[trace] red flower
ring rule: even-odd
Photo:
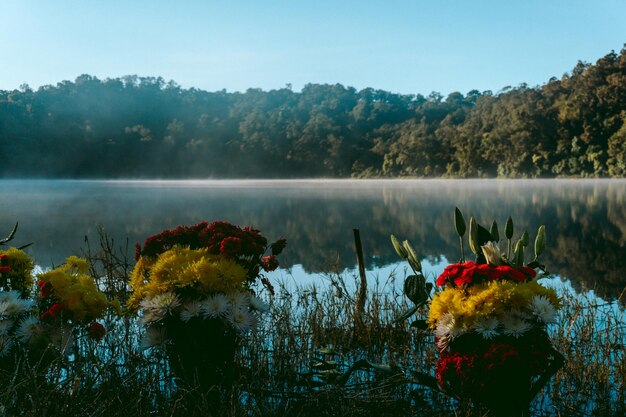
[[[240,238],[232,237],[227,237],[221,241],[220,246],[220,253],[221,253],[229,257],[237,257],[241,251],[242,241]]]
[[[58,303],[54,303],[48,310],[48,311],[52,318],[56,319],[57,318],[62,318],[65,312],[66,312],[66,309],[62,304]]]
[[[7,272],[8,272],[12,269],[10,268],[12,267],[4,265],[6,266],[0,266],[0,273]],[[4,254],[0,255],[0,265],[3,261],[8,259],[8,255]]]
[[[37,285],[39,286],[40,290],[40,297],[42,298],[46,298],[50,296],[53,288],[50,282],[45,282],[41,280],[38,280]]]
[[[268,272],[274,271],[279,265],[279,264],[278,260],[272,255],[268,255],[270,256],[266,256],[261,259],[261,264],[264,270]]]
[[[531,268],[524,267],[520,268],[515,268],[511,266],[507,265],[503,265],[496,268],[500,273],[502,278],[511,280],[517,282],[524,282],[529,279],[527,274],[530,274],[530,272],[523,271],[522,269],[528,269],[534,272]]]
[[[519,268],[520,272],[521,272],[526,276],[527,280],[531,280],[536,277],[537,272],[532,268],[524,266],[523,266]]]
[[[442,286],[451,281],[456,285],[461,285],[473,283],[473,276],[476,264],[470,261],[466,262],[448,265],[437,279],[437,285]]]
[[[88,332],[89,336],[94,339],[99,341],[103,338],[106,333],[104,326],[97,322],[92,322],[89,327]]]

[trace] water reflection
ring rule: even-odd
[[[68,255],[78,253],[85,248],[84,238],[97,239],[97,227],[102,224],[118,244],[124,246],[128,237],[131,253],[133,244],[164,228],[206,220],[222,219],[259,228],[271,240],[284,235],[290,243],[282,259],[285,266],[300,264],[308,272],[322,272],[337,267],[341,269],[354,266],[352,228],[360,228],[369,268],[375,268],[399,261],[388,241],[390,233],[409,239],[420,254],[435,264],[444,257],[453,260],[459,257],[458,242],[452,224],[453,209],[456,205],[467,215],[477,216],[479,222],[489,225],[494,218],[502,225],[509,214],[514,218],[517,232],[528,230],[532,237],[539,225],[546,223],[549,247],[543,258],[552,272],[571,279],[577,289],[595,289],[597,294],[611,298],[617,298],[626,285],[626,180],[520,180],[336,181],[110,181],[5,181],[0,188],[0,226],[7,232],[15,221],[21,222],[16,244],[36,242],[30,250],[41,265],[59,264]]]

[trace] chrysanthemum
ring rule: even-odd
[[[513,311],[508,314],[504,317],[502,321],[503,325],[503,334],[515,337],[519,337],[529,330],[530,330],[531,326],[522,316],[519,311]]]
[[[270,308],[270,306],[257,296],[251,296],[250,299],[250,304],[251,308],[260,312],[268,312]]]
[[[211,318],[224,317],[227,313],[230,306],[230,302],[228,298],[223,294],[218,293],[211,296],[202,302],[201,310],[203,315],[207,318]]]
[[[530,308],[533,314],[537,316],[542,322],[546,324],[555,322],[556,314],[556,309],[550,301],[546,296],[537,295],[533,297],[530,304]]]
[[[202,303],[194,300],[189,302],[184,305],[182,310],[180,314],[180,319],[185,322],[187,322],[192,318],[200,316],[202,313]]]
[[[3,357],[7,355],[10,351],[14,344],[14,343],[13,339],[6,335],[0,335],[0,357]]]
[[[20,299],[20,292],[15,290],[9,290],[11,291],[0,292],[0,302],[8,301],[12,301]]]
[[[490,339],[498,335],[497,328],[500,322],[494,317],[490,317],[481,320],[476,323],[474,330],[481,335],[486,339]]]
[[[143,323],[151,323],[162,319],[168,314],[172,314],[175,309],[181,305],[180,299],[176,294],[169,292],[161,294],[158,294],[153,297],[146,298],[140,302],[140,306],[144,311],[144,315],[142,319]]]
[[[0,320],[0,335],[8,335],[9,331],[13,325],[13,321],[12,320],[4,319],[2,320]]]
[[[241,333],[245,333],[253,328],[255,323],[255,319],[252,315],[248,309],[232,309],[227,316],[229,322],[235,329]]]
[[[22,343],[27,343],[32,340],[41,335],[45,330],[43,326],[39,322],[38,318],[34,316],[30,316],[22,321],[19,326],[16,332],[16,336],[19,338]]]
[[[249,292],[237,292],[230,295],[230,299],[231,305],[234,310],[243,309],[248,309],[251,303],[251,296]]]
[[[447,337],[451,334],[451,330],[455,325],[455,319],[453,315],[449,313],[445,313],[447,314],[442,315],[440,319],[437,322],[435,330],[435,336],[439,338]]]
[[[159,326],[148,326],[142,339],[140,345],[143,350],[148,349],[152,347],[157,347],[163,345],[167,340],[167,336],[166,332],[164,328]]]

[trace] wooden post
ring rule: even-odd
[[[361,336],[361,331],[363,327],[363,321],[365,313],[365,305],[367,294],[367,282],[364,263],[362,246],[361,242],[359,229],[353,229],[355,246],[356,255],[360,278],[360,284],[355,307],[355,312],[354,316],[355,322],[355,329],[358,337]]]

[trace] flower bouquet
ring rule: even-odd
[[[18,332],[19,339],[26,346],[31,358],[44,363],[48,363],[59,354],[71,354],[75,337],[86,337],[96,340],[102,339],[106,332],[105,327],[96,320],[102,319],[107,309],[111,307],[119,312],[120,308],[117,301],[112,302],[107,299],[104,293],[99,290],[94,280],[89,274],[89,268],[86,259],[70,256],[62,266],[37,275],[37,285],[38,289],[37,300],[39,314],[24,319]]]
[[[465,233],[465,222],[458,208],[455,215],[456,230],[461,240],[462,258],[460,262],[447,266],[435,282],[441,290],[436,292],[430,303],[426,325],[433,331],[440,355],[436,367],[437,382],[443,391],[459,399],[470,400],[476,405],[485,407],[497,416],[525,415],[531,401],[562,363],[562,356],[554,350],[545,327],[554,322],[559,301],[555,291],[537,282],[537,270],[547,275],[545,267],[537,260],[545,246],[545,226],[540,227],[535,242],[535,256],[531,263],[526,264],[524,250],[529,244],[528,233],[523,233],[513,250],[511,239],[513,234],[513,223],[510,217],[504,230],[509,244],[507,253],[501,252],[498,245],[499,235],[495,221],[489,231],[470,219],[469,243],[477,261],[465,261],[462,237]]]
[[[251,287],[258,279],[272,292],[269,281],[261,275],[261,271],[272,271],[278,267],[276,256],[285,248],[285,240],[281,239],[270,246],[258,230],[248,227],[241,228],[226,222],[217,221],[212,223],[202,222],[192,226],[180,226],[147,238],[142,248],[137,245],[135,266],[130,283],[133,292],[128,302],[129,309],[140,311],[140,319],[147,328],[143,344],[145,348],[160,347],[167,353],[173,373],[178,377],[178,382],[206,392],[214,387],[228,388],[234,379],[234,357],[241,336],[254,327],[259,313],[266,311],[269,307],[253,294]],[[268,248],[272,254],[264,256]]]

